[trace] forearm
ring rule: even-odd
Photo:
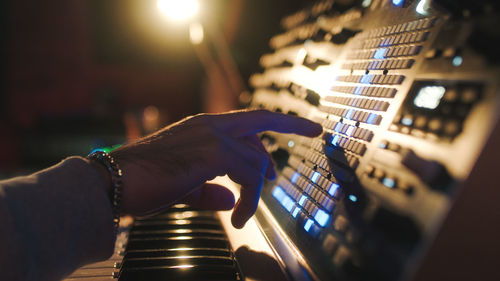
[[[112,254],[114,240],[112,218],[112,212],[104,181],[94,166],[84,159],[73,157],[65,160],[57,165],[33,175],[0,182],[0,223],[1,227],[0,242],[0,280],[11,274],[6,280],[58,280],[84,264],[104,259]]]

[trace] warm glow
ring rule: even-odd
[[[204,37],[204,33],[203,26],[199,23],[192,23],[189,28],[189,32],[190,38],[191,43],[197,45],[201,43],[203,41]]]
[[[158,0],[157,5],[160,11],[164,14],[170,19],[176,21],[182,21],[187,20],[194,17],[198,12],[199,8],[199,4],[197,0]]]

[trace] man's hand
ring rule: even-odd
[[[256,111],[238,111],[215,115],[203,114],[193,116],[171,125],[151,135],[132,143],[123,146],[111,153],[120,165],[124,174],[123,212],[132,215],[142,215],[163,209],[176,202],[186,203],[203,209],[228,210],[235,207],[232,216],[232,224],[240,229],[256,210],[264,178],[272,179],[276,176],[271,159],[256,134],[260,132],[270,130],[282,133],[293,133],[311,137],[319,135],[323,128],[318,124],[302,118],[261,110]],[[209,180],[226,174],[234,181],[242,186],[239,200],[235,206],[233,194],[223,186],[205,183]]]

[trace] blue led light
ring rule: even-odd
[[[348,111],[345,116],[346,119],[351,119],[352,115],[354,112],[354,111],[355,110],[352,109],[348,110]]]
[[[340,187],[341,186],[336,183],[332,183],[328,191],[328,193],[332,196],[334,196],[337,192],[337,191]]]
[[[283,207],[289,212],[290,212],[295,205],[295,201],[287,195],[284,191],[280,186],[276,186],[272,193],[273,197],[278,200]]]
[[[326,226],[328,222],[330,217],[327,213],[322,210],[318,210],[318,211],[314,217],[316,221],[317,221],[320,226],[324,227]]]
[[[351,136],[354,130],[354,127],[350,126],[349,127],[347,131],[346,130],[346,135]]]
[[[292,184],[293,183],[297,183],[296,182],[299,177],[299,174],[298,173],[294,173],[291,179]]]
[[[338,135],[336,135],[332,138],[331,143],[332,145],[336,146],[338,145],[338,141],[340,138],[340,136]]]
[[[413,119],[406,117],[401,119],[401,123],[406,126],[411,126],[413,123]]]
[[[392,0],[392,3],[396,6],[402,6],[404,2],[404,0]]]
[[[292,215],[295,219],[296,218],[300,210],[297,206],[292,213]]]
[[[460,56],[455,56],[452,60],[452,62],[453,66],[458,67],[461,65],[462,65],[463,61],[463,58]]]
[[[386,187],[390,188],[394,188],[395,184],[395,181],[393,179],[389,178],[384,178],[382,182]]]
[[[367,121],[368,124],[374,124],[375,120],[377,115],[372,113],[371,113],[368,118]]]
[[[295,144],[293,140],[291,140],[288,142],[288,146],[291,148],[294,147]]]
[[[384,59],[385,57],[386,48],[379,48],[381,49],[377,49],[374,54],[373,58],[378,59]]]
[[[286,196],[284,200],[281,202],[283,206],[288,212],[291,212],[292,208],[295,206],[295,202],[288,196]]]
[[[306,196],[304,195],[302,195],[301,198],[300,197],[298,204],[299,202],[299,205],[303,206],[304,202],[305,204]]]
[[[320,173],[318,172],[314,172],[314,173],[311,177],[311,181],[315,183],[316,183],[320,175]]]
[[[358,200],[357,196],[356,196],[352,194],[348,196],[349,200],[353,202],[357,202]]]
[[[366,84],[370,84],[370,79],[371,81],[372,75],[370,74],[366,74],[362,76],[360,83]]]
[[[361,93],[362,87],[356,87],[355,91],[354,92],[355,95],[359,95]]]
[[[277,200],[281,202],[285,197],[286,196],[287,196],[283,189],[280,186],[276,186],[272,193],[273,197],[277,199]]]
[[[310,229],[313,223],[314,222],[310,219],[307,219],[307,220],[304,225],[304,229],[308,232]]]
[[[337,123],[337,124],[334,129],[335,132],[340,132],[340,131],[342,124],[341,123]]]

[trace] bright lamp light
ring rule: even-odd
[[[182,21],[187,20],[194,17],[198,12],[199,8],[199,4],[197,0],[158,0],[157,5],[160,11],[170,19],[176,21]]]

